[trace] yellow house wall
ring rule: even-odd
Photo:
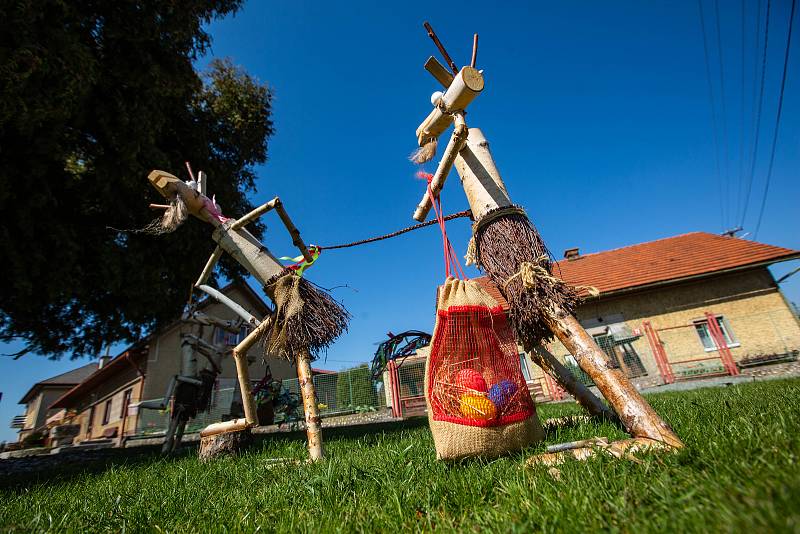
[[[42,399],[40,394],[26,404],[26,415],[24,427],[20,433],[26,435],[34,430],[39,414]]]
[[[136,425],[137,414],[129,409],[124,421],[121,417],[123,408],[123,402],[125,391],[131,389],[131,403],[138,402],[141,398],[141,393],[143,382],[142,378],[136,378],[132,382],[120,383],[112,390],[85,407],[73,422],[80,425],[80,432],[76,439],[77,442],[93,439],[101,438],[106,429],[117,428],[117,436],[134,433]],[[103,419],[106,403],[111,399],[111,408],[108,422],[103,425]],[[92,405],[95,409],[91,429],[89,425]]]
[[[606,317],[621,313],[624,321],[631,330],[639,329],[642,335],[632,343],[650,377],[659,377],[658,370],[642,326],[643,321],[649,320],[655,329],[685,325],[683,328],[660,331],[659,335],[671,363],[717,355],[718,351],[706,351],[693,325],[694,320],[703,319],[706,311],[725,317],[736,343],[730,349],[734,360],[761,354],[778,354],[800,349],[800,325],[765,267],[749,271],[718,276],[713,278],[647,290],[624,295],[601,298],[582,305],[577,314],[578,318],[588,329]],[[548,343],[547,348],[563,362],[568,352],[559,341]],[[541,376],[541,371],[536,365],[529,365],[532,375]],[[697,364],[678,364],[673,369],[678,371]],[[710,361],[705,365],[720,364],[716,361]]]
[[[33,399],[26,404],[26,414],[25,425],[18,435],[19,440],[30,434],[36,429],[44,425],[47,417],[55,412],[47,408],[69,389],[69,387],[45,386]]]

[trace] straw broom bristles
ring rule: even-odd
[[[490,280],[502,290],[510,306],[510,318],[520,340],[533,346],[552,338],[552,333],[543,316],[555,303],[566,312],[572,314],[580,300],[575,290],[557,277],[543,277],[534,285],[525,284],[519,274],[524,264],[540,265],[550,273],[552,266],[549,259],[542,261],[543,256],[549,258],[547,250],[539,234],[526,215],[517,211],[506,214],[490,217],[484,225],[479,224],[475,234],[475,257],[477,267],[486,273]]]
[[[319,290],[305,278],[298,276],[291,270],[286,269],[268,281],[264,290],[276,305],[271,326],[266,332],[263,337],[265,352],[270,355],[277,355],[293,361],[298,353],[306,350],[314,360],[321,350],[325,349],[338,337],[347,330],[350,314],[326,292]]]

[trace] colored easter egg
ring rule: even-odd
[[[501,408],[505,406],[511,399],[514,394],[517,390],[517,385],[509,380],[506,379],[501,381],[490,388],[488,394],[488,398],[497,406]]]
[[[462,414],[466,417],[471,419],[486,420],[490,420],[496,418],[496,407],[490,400],[485,397],[466,393],[460,397],[460,409]]]
[[[481,373],[473,369],[467,368],[468,369],[463,369],[456,373],[455,378],[455,384],[460,387],[479,392],[487,392],[487,384]]]

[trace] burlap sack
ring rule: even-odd
[[[430,427],[434,440],[438,459],[453,460],[469,457],[496,457],[522,448],[542,439],[544,434],[521,371],[513,332],[498,303],[475,282],[450,278],[439,288],[437,300],[437,319],[431,345],[417,351],[426,355],[425,378],[425,392]],[[452,364],[458,366],[459,362],[446,362],[440,361],[469,351],[478,351],[477,355],[464,361],[481,359],[483,375],[516,384],[515,403],[511,413],[503,413],[490,420],[470,420],[448,411],[437,396],[450,395],[442,392],[442,384],[436,384],[436,380],[452,382],[452,378],[443,378],[441,370]],[[454,329],[452,322],[454,313],[467,318],[468,327]],[[491,344],[484,340],[475,344],[475,337],[490,337]]]

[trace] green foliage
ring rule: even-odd
[[[108,342],[138,339],[143,332],[176,317],[186,300],[191,283],[213,248],[207,226],[188,223],[171,235],[157,237],[111,230],[141,228],[154,217],[146,203],[163,201],[149,185],[145,177],[154,167],[183,175],[184,160],[209,174],[211,191],[226,214],[241,214],[252,208],[245,195],[254,188],[253,165],[267,160],[267,138],[272,134],[270,90],[227,61],[213,61],[201,78],[192,62],[206,52],[211,40],[202,25],[239,9],[242,0],[116,0],[108,2],[64,2],[60,0],[24,0],[0,5],[0,209],[4,221],[0,228],[0,278],[0,341],[22,338],[33,351],[55,356],[70,350],[76,355],[97,353]],[[242,271],[227,259],[221,264],[225,275],[236,279]]]
[[[368,366],[365,364],[354,368],[342,371],[338,375],[336,387],[337,410],[350,410],[363,411],[363,406],[375,406],[377,403],[377,394],[371,378],[371,373]]]
[[[571,461],[558,467],[558,480],[545,467],[525,468],[525,459],[552,444],[602,435],[617,439],[624,435],[612,425],[589,422],[548,431],[546,441],[518,454],[490,461],[478,460],[449,465],[436,460],[426,421],[380,426],[324,429],[325,462],[276,465],[265,460],[272,458],[307,459],[305,432],[269,437],[244,456],[200,463],[193,448],[177,459],[152,456],[117,460],[94,466],[64,462],[46,472],[37,483],[20,484],[20,476],[5,478],[17,487],[0,490],[0,531],[37,531],[114,532],[140,530],[164,532],[253,531],[349,532],[414,531],[476,532],[796,532],[800,524],[798,460],[800,450],[800,380],[794,379],[647,396],[655,408],[673,425],[688,447],[679,453],[642,454],[640,464],[601,455],[583,462]],[[577,405],[564,403],[539,407],[543,419],[581,412]],[[128,448],[119,456],[137,454]]]

